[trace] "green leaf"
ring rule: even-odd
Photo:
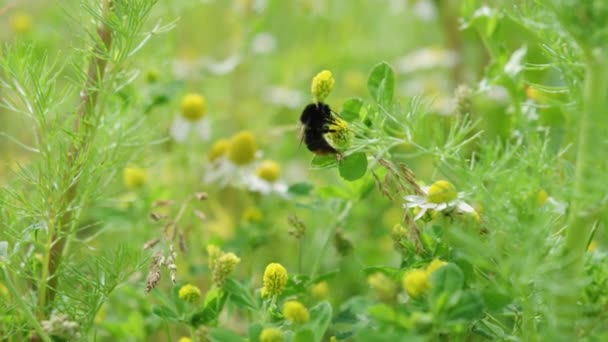
[[[170,308],[166,306],[162,305],[158,306],[155,306],[152,310],[153,314],[154,314],[159,317],[170,322],[177,322],[178,320],[178,315]]]
[[[342,110],[340,114],[341,117],[348,122],[351,122],[359,119],[360,115],[361,108],[363,107],[363,100],[356,98],[351,98],[344,102]]]
[[[203,307],[192,315],[190,320],[190,324],[196,327],[197,326],[205,324],[209,324],[215,321],[223,309],[225,303],[228,296],[223,292],[216,288],[214,288],[209,291],[205,297],[204,303]]]
[[[345,189],[339,186],[335,185],[329,185],[322,187],[318,188],[317,192],[320,198],[337,198],[350,199],[353,197],[351,193]]]
[[[302,329],[296,332],[296,333],[292,341],[295,342],[307,342],[322,341],[320,340],[315,340],[315,336],[312,330],[308,328],[309,329]]]
[[[430,297],[433,307],[435,313],[439,313],[444,311],[444,309],[452,307],[459,299],[464,285],[464,274],[457,265],[451,263],[438,269],[432,274],[431,279],[432,285]]]
[[[368,79],[368,89],[373,99],[379,104],[384,105],[388,105],[392,103],[394,90],[394,74],[390,65],[386,62],[382,62],[375,66]]]
[[[488,288],[483,291],[482,294],[484,302],[489,310],[494,311],[498,311],[500,310],[512,302],[512,298],[508,295],[496,289],[492,288]]]
[[[330,324],[332,316],[332,307],[327,301],[323,301],[310,309],[310,321],[306,324],[306,328],[310,328],[314,333],[314,339],[311,341],[322,341],[324,335]]]
[[[258,323],[255,323],[250,326],[248,330],[249,341],[252,342],[259,342],[259,337],[263,328],[262,324]]]
[[[257,304],[254,298],[248,290],[242,284],[231,278],[227,278],[223,288],[230,295],[229,299],[239,307],[249,309],[253,311],[257,311],[258,309]]]
[[[450,263],[433,272],[431,279],[432,285],[431,298],[435,298],[443,293],[452,294],[456,292],[461,290],[464,285],[464,275],[460,268],[456,264]]]
[[[312,279],[311,283],[314,284],[327,280],[332,278],[339,273],[340,269],[336,269],[322,274]]]
[[[334,167],[338,164],[335,156],[331,155],[315,155],[312,160],[311,163],[311,168],[314,169],[318,170],[322,169],[326,169]]]
[[[368,166],[366,154],[362,152],[358,152],[345,157],[339,165],[339,170],[340,176],[344,179],[348,181],[353,181],[358,179],[364,176],[367,171],[367,166]]]
[[[478,319],[483,317],[484,305],[482,298],[479,294],[471,291],[467,291],[462,294],[457,304],[452,307],[448,312],[447,317],[448,320],[471,320]]]
[[[240,336],[234,332],[230,330],[222,328],[214,328],[209,331],[208,336],[212,342],[241,342],[245,340]]]
[[[301,196],[305,196],[309,194],[313,188],[312,184],[305,182],[301,182],[303,183],[295,183],[290,185],[288,189],[288,193],[292,195]]]

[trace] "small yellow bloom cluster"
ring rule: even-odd
[[[388,277],[383,273],[378,272],[368,276],[367,280],[368,284],[372,289],[379,300],[389,302],[395,299],[397,292],[397,287],[393,280]]]
[[[227,150],[227,158],[234,164],[239,166],[246,165],[254,161],[257,147],[256,140],[254,136],[251,132],[247,131],[241,131],[233,136],[230,140]]]
[[[335,82],[333,76],[331,72],[327,70],[323,70],[316,75],[313,79],[311,85],[311,92],[316,101],[320,102],[324,101],[326,97],[330,94],[333,88]]]
[[[178,296],[179,298],[189,303],[195,303],[199,300],[201,296],[201,292],[199,288],[194,285],[190,284],[186,284],[179,289]]]
[[[430,278],[433,272],[446,265],[448,263],[439,259],[434,259],[427,267],[426,269],[415,269],[408,272],[403,276],[402,281],[403,287],[411,297],[416,298],[423,294],[430,289],[431,285]]]
[[[123,170],[123,181],[125,185],[128,189],[133,190],[141,188],[145,183],[147,179],[147,175],[145,170],[141,168],[129,167]]]
[[[180,107],[182,116],[187,120],[192,122],[197,121],[203,117],[206,113],[206,109],[207,105],[206,100],[203,96],[197,93],[189,93],[183,97],[181,103]]]
[[[223,252],[220,248],[214,245],[208,245],[207,250],[209,259],[208,260],[208,266],[212,273],[212,281],[215,286],[219,288],[223,287],[224,284],[227,277],[233,270],[236,265],[240,263],[240,258],[233,253],[227,253]]]
[[[428,202],[437,204],[442,203],[446,203],[455,200],[457,197],[457,192],[455,188],[452,184],[447,181],[443,180],[439,180],[432,184],[428,190],[427,199]]]
[[[298,301],[291,300],[286,302],[283,306],[282,312],[285,318],[292,322],[294,324],[301,324],[307,322],[309,319],[309,313],[307,309],[303,304]]]
[[[274,296],[280,294],[284,289],[287,283],[288,277],[287,271],[281,264],[277,263],[270,263],[265,269],[263,277],[263,287],[261,293],[263,297],[270,296]]]
[[[180,342],[192,342],[192,339],[189,337],[182,337],[177,341]]]
[[[276,181],[280,176],[281,172],[281,168],[279,164],[272,160],[265,160],[257,167],[256,172],[257,176],[262,179],[266,181],[271,183]]]
[[[260,334],[259,338],[260,342],[283,342],[283,333],[280,329],[276,328],[264,328]]]

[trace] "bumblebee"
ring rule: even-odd
[[[302,126],[302,140],[310,151],[318,155],[335,155],[337,159],[341,159],[342,156],[338,149],[345,147],[349,140],[349,135],[348,124],[334,113],[328,105],[322,102],[307,104],[300,117],[300,122]]]

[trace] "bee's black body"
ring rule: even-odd
[[[327,127],[334,119],[332,115],[330,107],[322,102],[308,104],[301,114],[300,121],[303,126],[303,140],[309,150],[314,153],[322,155],[327,154],[334,154],[339,155],[339,152],[327,142],[324,135],[332,131]]]

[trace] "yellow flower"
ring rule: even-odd
[[[188,337],[182,337],[177,341],[180,342],[192,342],[192,339]]]
[[[220,157],[224,155],[228,149],[229,145],[230,144],[228,139],[219,139],[212,145],[210,150],[208,154],[208,157],[209,161],[213,161]]]
[[[11,19],[11,27],[14,32],[20,34],[26,33],[31,30],[32,26],[32,19],[30,15],[26,13],[22,12],[18,12],[13,15]]]
[[[334,117],[331,123],[328,124],[328,128],[329,132],[326,136],[330,141],[332,146],[342,150],[347,148],[350,144],[352,136],[352,133],[347,122],[339,117]]]
[[[184,96],[181,102],[181,106],[180,107],[182,115],[184,118],[190,121],[196,121],[203,117],[206,113],[206,101],[204,97],[199,94],[195,93],[191,93]]]
[[[256,142],[255,138],[251,132],[247,131],[241,131],[232,137],[229,144],[227,152],[228,159],[233,163],[237,165],[245,165],[251,163],[255,158],[256,146]]]
[[[390,301],[394,299],[397,293],[397,287],[391,278],[380,272],[369,275],[367,279],[368,284],[372,289],[379,300],[384,301]]]
[[[306,307],[302,303],[292,300],[285,303],[282,311],[284,316],[294,324],[299,324],[307,322],[309,319],[309,313]]]
[[[271,295],[271,296],[280,294],[284,289],[287,283],[288,277],[287,271],[281,264],[277,263],[270,263],[265,269],[263,277],[263,286],[264,284],[263,292],[267,295]]]
[[[212,273],[212,278],[213,284],[217,287],[222,287],[224,284],[227,277],[233,270],[235,265],[240,264],[240,258],[233,253],[226,253],[221,255],[217,261]]]
[[[132,190],[140,188],[145,184],[147,177],[146,171],[144,169],[140,168],[128,167],[123,170],[123,181],[126,187]]]
[[[403,276],[402,281],[404,288],[411,297],[418,297],[429,289],[431,284],[430,285],[429,277],[428,273],[424,270],[420,269],[415,269],[408,272]]]
[[[316,284],[311,287],[311,295],[315,297],[322,300],[328,298],[329,294],[329,286],[327,282],[323,281]]]
[[[440,203],[444,203],[452,201],[457,198],[457,193],[455,188],[452,184],[447,181],[443,180],[439,180],[432,184],[428,190],[427,199],[428,202],[437,204]]]
[[[254,207],[247,207],[242,214],[242,219],[244,222],[253,223],[257,223],[261,222],[263,218],[263,214],[262,213],[258,208]]]
[[[432,260],[427,267],[426,270],[429,275],[429,276],[438,269],[448,264],[448,263],[440,259],[436,258],[437,259]]]
[[[179,291],[178,294],[179,298],[189,303],[193,303],[197,302],[200,298],[201,296],[201,292],[199,288],[195,286],[190,284],[185,284],[187,285],[182,286]]]
[[[105,320],[106,316],[106,305],[102,305],[98,311],[97,312],[94,318],[94,323],[96,324],[100,324]]]
[[[0,281],[0,296],[7,298],[9,298],[9,291],[7,287],[2,283]]]
[[[588,253],[589,252],[593,252],[597,250],[598,246],[598,244],[596,240],[592,240],[589,244],[587,248]],[[1,287],[1,283],[0,285]]]
[[[536,199],[537,205],[541,206],[547,202],[549,196],[546,190],[544,189],[542,189],[538,191]]]
[[[280,329],[276,328],[264,328],[260,334],[259,338],[260,342],[282,342],[283,340],[283,333]]]
[[[220,248],[212,244],[207,245],[208,262],[208,266],[210,270],[214,269],[217,262],[217,261],[222,254],[223,253]]]
[[[281,173],[281,169],[280,165],[276,162],[272,160],[264,160],[257,169],[256,173],[258,177],[267,181],[271,183],[277,180]]]
[[[329,342],[337,342],[337,338],[335,336],[331,336]]]
[[[329,95],[333,88],[335,82],[333,76],[331,72],[327,70],[323,70],[314,77],[311,84],[311,92],[313,96],[318,102],[322,102]]]

